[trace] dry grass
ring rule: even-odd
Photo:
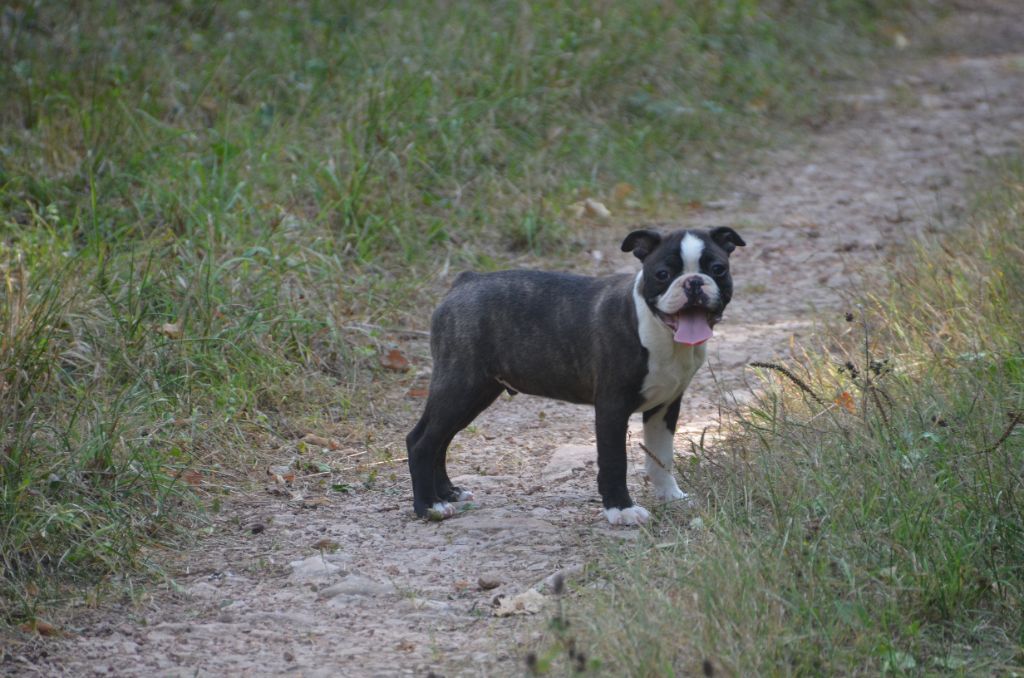
[[[418,327],[426,320],[420,310],[437,292],[437,269],[492,268],[524,254],[554,257],[574,244],[582,230],[564,206],[593,195],[642,218],[698,195],[709,160],[735,144],[759,143],[749,130],[798,121],[819,109],[827,80],[844,77],[883,14],[873,3],[735,0],[682,2],[504,3],[221,2],[67,3],[30,0],[5,6],[0,22],[0,270],[0,540],[4,620],[32,617],[40,607],[112,573],[158,567],[144,549],[194,518],[198,497],[180,478],[206,478],[198,503],[216,505],[216,492],[241,486],[275,449],[308,431],[356,439],[366,430],[394,425],[367,403],[396,378],[378,366],[378,352],[389,336],[375,327]],[[39,591],[53,581],[72,587]]]
[[[887,294],[861,300],[820,349],[808,349],[798,385],[786,373],[764,370],[765,390],[711,455],[683,467],[684,483],[707,500],[696,524],[675,528],[677,515],[658,523],[636,550],[610,557],[625,560],[610,570],[623,573],[587,614],[594,653],[621,675],[699,674],[705,662],[728,675],[1010,674],[1021,671],[1021,611],[1024,600],[1024,338],[1024,177],[1020,164],[1008,168],[984,201],[985,208],[964,229],[905,257]]]

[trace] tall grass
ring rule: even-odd
[[[439,264],[492,266],[515,255],[561,252],[579,227],[563,206],[592,195],[642,216],[700,194],[699,174],[721,154],[765,139],[750,132],[768,123],[793,123],[822,106],[818,92],[869,47],[871,33],[889,12],[862,1],[703,0],[679,3],[435,2],[144,2],[29,0],[6,5],[0,17],[0,268],[4,289],[0,304],[0,544],[5,618],[34,614],[39,580],[82,582],[140,564],[140,547],[161,539],[190,512],[191,496],[176,479],[187,470],[220,471],[253,467],[271,442],[309,426],[354,427],[375,372],[372,345],[351,333],[353,323],[418,325]]]
[[[996,675],[1020,670],[1024,592],[1024,253],[1024,174],[1017,164],[986,200],[987,208],[961,232],[921,247],[890,269],[897,275],[888,291],[852,307],[848,323],[841,320],[827,348],[809,352],[796,377],[827,405],[815,401],[787,375],[766,369],[766,390],[739,420],[738,430],[684,469],[684,481],[708,501],[691,527],[669,527],[664,520],[640,549],[628,554],[627,575],[615,584],[593,626],[607,659],[628,675],[673,675],[701,671],[703,661],[731,675],[964,673]]]

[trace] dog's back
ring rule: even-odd
[[[570,274],[523,270],[513,270],[482,274],[469,272],[460,274],[433,315],[431,339],[435,378],[484,379],[496,380],[511,390],[581,403],[593,403],[597,370],[605,360],[597,337],[589,336],[581,341],[578,328],[590,325],[595,313],[607,313],[606,306],[622,297],[608,292],[630,282],[630,276],[589,277]],[[624,308],[617,311],[623,328],[635,327],[632,308]]]

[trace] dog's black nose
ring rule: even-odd
[[[702,278],[698,276],[692,276],[685,281],[683,285],[684,286],[684,290],[688,295],[692,295],[700,293],[704,282]]]

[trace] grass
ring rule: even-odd
[[[887,292],[854,303],[821,349],[811,349],[788,372],[764,368],[764,391],[739,416],[732,433],[682,469],[683,482],[708,502],[689,526],[677,514],[659,522],[636,549],[613,555],[620,576],[585,615],[597,654],[620,675],[690,675],[717,671],[729,675],[868,675],[891,674],[1016,675],[1022,668],[1024,584],[1024,354],[1024,163],[1007,166],[968,227],[905,255]]]
[[[176,538],[201,509],[264,464],[272,449],[306,431],[360,436],[375,421],[368,401],[397,379],[377,366],[384,326],[423,327],[423,311],[445,282],[437,271],[500,266],[514,259],[563,256],[586,238],[586,223],[566,208],[586,196],[601,199],[619,214],[652,218],[702,195],[708,169],[738,147],[766,142],[768,132],[819,113],[828,83],[846,76],[898,2],[713,0],[683,2],[501,3],[224,2],[62,3],[40,0],[13,3],[3,11],[0,81],[0,495],[0,619],[27,619],[82,587],[159,567],[151,547]]]

